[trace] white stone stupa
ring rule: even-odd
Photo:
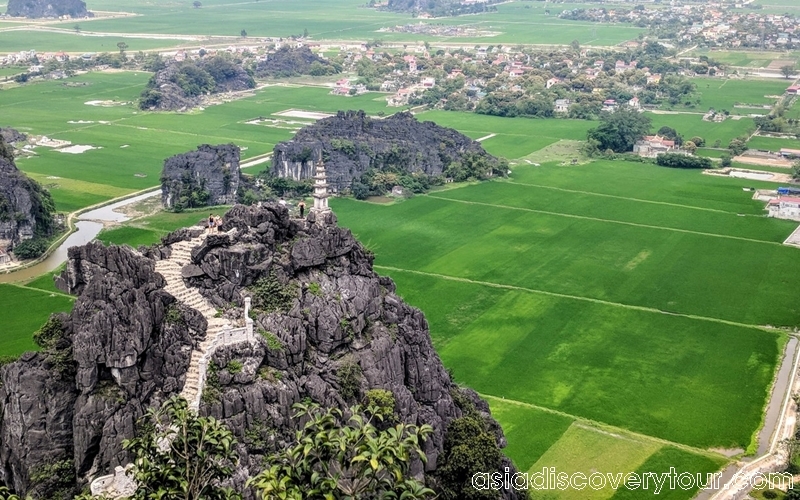
[[[328,195],[325,167],[321,158],[315,165],[315,173],[313,177],[314,181],[314,194],[313,192],[314,203],[311,212],[315,213],[316,216],[324,215],[331,212],[328,202],[329,193]]]

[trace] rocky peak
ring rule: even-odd
[[[162,190],[162,203],[164,207],[173,209],[211,205],[233,204],[236,200],[240,181],[240,170],[239,166],[240,152],[239,148],[232,144],[212,146],[205,144],[198,146],[197,150],[173,156],[165,160],[161,176]]]
[[[49,193],[36,182],[28,177],[17,168],[13,160],[13,148],[4,141],[0,135],[0,250],[11,247],[23,241],[31,239],[37,236],[49,236],[54,229],[53,217],[54,205]]]
[[[74,18],[85,17],[93,17],[93,14],[86,9],[86,3],[81,0],[9,0],[7,7],[7,15],[15,17],[40,18],[51,18],[65,16],[70,16]]]
[[[412,173],[422,173],[432,176],[440,176],[451,162],[458,161],[467,153],[478,153],[497,161],[487,153],[479,143],[453,129],[442,127],[430,121],[420,122],[409,112],[400,112],[384,119],[369,117],[362,111],[340,111],[334,116],[325,118],[300,130],[293,139],[277,144],[274,149],[272,171],[274,175],[300,180],[312,177],[314,162],[321,157],[325,159],[329,185],[337,191],[350,187],[352,182],[370,169],[395,169]]]
[[[420,475],[434,471],[443,448],[448,424],[465,413],[458,401],[468,401],[495,432],[498,445],[506,444],[499,426],[489,415],[488,406],[472,391],[455,386],[433,348],[424,314],[401,300],[391,279],[377,275],[372,268],[373,256],[348,230],[338,227],[333,212],[294,220],[279,203],[261,207],[237,205],[226,214],[219,232],[198,238],[203,228],[184,229],[166,236],[160,245],[137,250],[95,243],[69,250],[69,264],[58,281],[60,288],[79,295],[71,314],[61,317],[65,336],[70,339],[74,379],[62,374],[46,377],[55,368],[39,355],[27,355],[0,370],[0,478],[20,492],[31,491],[30,474],[45,461],[72,460],[80,483],[131,461],[121,447],[122,440],[134,436],[134,422],[146,409],[183,390],[193,353],[210,331],[208,313],[165,291],[165,277],[156,272],[158,260],[174,261],[178,246],[186,263],[177,277],[219,311],[215,315],[236,324],[244,321],[244,298],[250,297],[257,341],[221,345],[214,352],[199,411],[225,421],[238,438],[240,461],[232,485],[253,499],[244,486],[245,479],[263,469],[265,456],[289,444],[299,423],[292,418],[292,405],[307,398],[326,406],[343,409],[362,401],[371,388],[392,391],[398,421],[431,425],[435,431],[424,444],[427,463],[418,462],[413,469]],[[61,396],[36,404],[43,394],[53,393],[55,385]],[[514,493],[504,492],[503,498],[517,498]],[[195,245],[186,251],[185,241]],[[501,467],[512,466],[506,458]]]

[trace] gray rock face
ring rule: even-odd
[[[58,17],[68,15],[74,18],[83,17],[93,17],[93,14],[86,9],[86,3],[81,0],[8,0],[7,11],[8,16],[34,18],[47,18]]]
[[[27,140],[27,136],[13,128],[9,127],[0,127],[0,135],[7,144],[10,144]]]
[[[326,118],[300,130],[292,140],[277,144],[274,149],[272,173],[278,176],[300,180],[312,177],[315,163],[320,157],[324,158],[328,183],[334,191],[350,187],[352,181],[371,168],[380,169],[388,167],[403,169],[410,173],[419,172],[432,176],[440,175],[451,162],[460,160],[465,153],[477,153],[489,156],[479,143],[453,129],[441,127],[432,122],[420,122],[411,114],[406,112],[398,113],[385,119],[372,119],[362,111],[341,111],[335,116]]]
[[[209,236],[192,251],[192,259],[182,272],[185,284],[196,289],[233,321],[242,320],[244,296],[253,297],[258,343],[232,344],[218,349],[213,356],[214,376],[209,378],[200,413],[222,419],[237,436],[240,461],[232,484],[251,500],[254,494],[243,486],[247,477],[263,470],[265,456],[288,445],[301,422],[292,419],[292,405],[308,397],[324,406],[344,409],[363,400],[369,389],[388,389],[395,396],[395,416],[405,423],[431,425],[435,431],[423,445],[429,461],[415,463],[413,469],[419,476],[436,469],[448,423],[463,414],[453,397],[469,399],[496,432],[498,446],[506,444],[500,428],[489,414],[488,406],[474,392],[457,387],[450,379],[432,345],[424,314],[401,301],[391,280],[377,275],[372,268],[373,257],[346,229],[337,227],[333,213],[318,222],[312,213],[306,220],[292,219],[283,205],[269,204],[262,208],[237,205],[225,217],[221,233]],[[45,461],[68,455],[74,461],[79,480],[88,480],[130,460],[120,445],[124,439],[134,437],[136,418],[182,388],[192,349],[204,335],[207,323],[198,312],[183,307],[163,289],[166,280],[154,271],[155,261],[169,254],[167,243],[191,239],[197,232],[183,229],[164,238],[164,244],[139,251],[96,243],[69,250],[69,264],[57,282],[61,289],[79,295],[72,313],[61,318],[72,342],[77,374],[73,381],[53,376],[39,355],[28,355],[0,369],[0,468],[1,478],[22,493],[31,490],[29,472]],[[340,377],[343,367],[357,367],[354,380]],[[180,312],[180,321],[169,321],[173,307]],[[511,500],[519,497],[507,491],[501,497]]]
[[[239,157],[239,148],[232,144],[215,146],[201,145],[194,151],[174,156],[165,160],[161,176],[162,186],[162,204],[167,208],[228,204],[232,204],[236,201],[240,180]]]
[[[29,178],[17,168],[11,159],[0,155],[0,249],[5,249],[23,241],[34,237],[37,233],[47,237],[53,230],[53,215],[54,207],[50,194],[35,181]],[[0,140],[0,149],[6,147],[4,141]]]
[[[327,74],[333,74],[337,72],[333,67],[330,62],[318,56],[311,51],[309,47],[292,48],[288,46],[284,46],[275,52],[266,56],[266,58],[258,63],[255,71],[257,76],[262,77],[286,77],[310,74],[313,65],[321,66],[325,68]]]

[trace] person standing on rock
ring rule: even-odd
[[[303,218],[304,216],[305,208],[306,206],[304,201],[302,200],[301,200],[298,205],[299,208],[300,218]]]
[[[215,221],[213,213],[209,215],[208,220],[208,232],[211,233],[212,233],[214,229]]]

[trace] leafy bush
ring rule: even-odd
[[[351,360],[347,360],[342,363],[336,371],[337,380],[342,397],[347,400],[353,399],[359,392],[362,373],[361,367],[355,362]]]
[[[291,284],[283,285],[272,271],[268,276],[260,279],[250,288],[253,300],[253,307],[268,313],[282,311],[284,312],[289,310],[296,296],[296,288]]]
[[[13,252],[16,257],[23,260],[36,258],[42,255],[48,249],[48,241],[42,238],[35,238],[26,240],[18,244],[13,247]]]
[[[309,293],[318,297],[322,297],[322,290],[320,284],[316,282],[312,282],[308,284],[308,289]]]
[[[243,368],[243,362],[236,360],[232,360],[227,363],[226,368],[228,372],[232,375],[234,375],[242,372]]]
[[[71,375],[75,370],[75,363],[72,356],[73,352],[72,339],[68,334],[59,316],[54,314],[48,320],[33,336],[34,342],[40,347],[48,362],[51,363],[56,370],[65,375]]]

